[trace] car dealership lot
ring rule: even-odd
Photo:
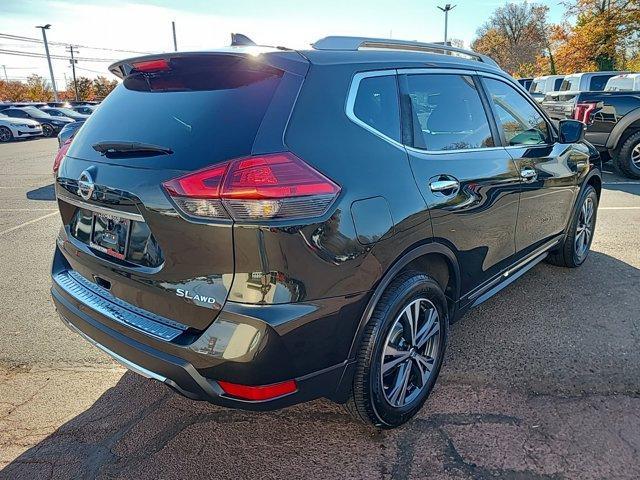
[[[59,222],[53,198],[51,165],[57,144],[54,138],[0,145],[0,362],[0,469],[0,478],[184,478],[284,478],[636,478],[640,477],[640,350],[640,184],[607,173],[592,254],[582,268],[570,271],[542,264],[454,325],[442,376],[418,419],[393,432],[371,432],[354,423],[340,408],[322,400],[270,414],[233,411],[184,399],[161,385],[127,372],[60,324],[49,298],[49,263]]]

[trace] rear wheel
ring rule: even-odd
[[[43,124],[42,126],[43,136],[46,137],[52,137],[54,134],[54,130],[52,126],[48,124]]]
[[[633,134],[628,138],[625,141],[615,156],[613,164],[617,172],[628,177],[637,179],[640,178],[640,131]]]
[[[397,427],[415,416],[425,402],[433,387],[440,371],[446,347],[448,326],[447,303],[443,292],[437,282],[428,276],[417,272],[407,272],[395,279],[384,293],[377,305],[367,326],[358,353],[351,394],[346,406],[348,411],[357,419],[367,424],[385,428]]]
[[[2,126],[0,128],[0,142],[8,142],[12,140],[13,136],[13,135],[10,129],[6,127]]]
[[[594,188],[590,185],[586,187],[579,200],[578,209],[575,214],[568,232],[561,246],[547,257],[548,262],[555,265],[573,268],[580,266],[586,259],[588,255],[595,230],[598,202],[598,197]]]

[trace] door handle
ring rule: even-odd
[[[429,185],[432,192],[442,192],[450,190],[457,190],[459,187],[459,182],[456,180],[438,180],[430,183]]]
[[[520,175],[523,180],[532,180],[536,178],[537,176],[537,172],[532,169],[526,168],[521,170]]]

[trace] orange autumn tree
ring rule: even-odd
[[[640,0],[573,0],[564,3],[569,16],[575,18],[575,25],[570,25],[566,22],[553,28],[551,38],[557,46],[555,50],[558,72],[569,73],[580,71],[610,70],[628,68],[627,63],[633,52],[638,50],[640,19]]]

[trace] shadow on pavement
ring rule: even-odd
[[[45,186],[26,192],[26,197],[31,200],[42,200],[51,201],[55,200],[55,193],[54,184],[49,185]]]
[[[640,363],[637,352],[640,318],[637,299],[629,299],[631,291],[639,292],[640,270],[604,254],[594,252],[582,269],[566,270],[543,265],[454,325],[451,348],[440,383],[418,417],[403,428],[392,431],[369,430],[352,421],[339,406],[321,400],[275,412],[259,413],[229,410],[181,397],[162,385],[128,372],[89,408],[12,462],[0,474],[0,478],[191,478],[450,478],[552,479],[557,478],[639,478],[640,466],[636,453],[640,447]],[[528,388],[533,376],[546,392],[542,395]],[[619,372],[611,383],[610,372]],[[624,285],[612,281],[624,277]]]

